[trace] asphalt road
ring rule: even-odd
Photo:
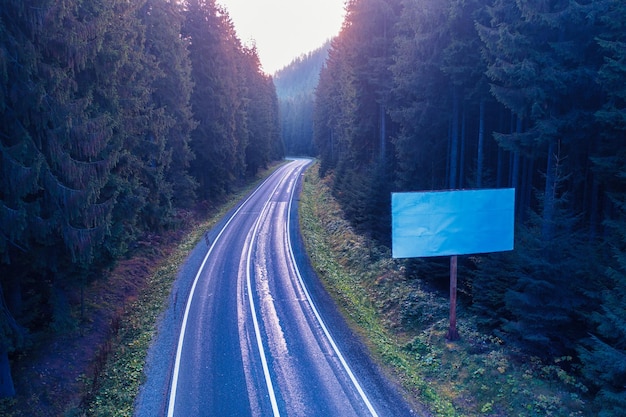
[[[303,251],[297,225],[297,194],[301,174],[310,160],[294,160],[280,168],[207,235],[208,240],[198,245],[180,276],[171,301],[172,305],[148,358],[147,379],[137,402],[135,415],[204,416],[406,416],[415,415],[368,357],[365,349],[347,326],[313,272]]]

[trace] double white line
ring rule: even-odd
[[[168,417],[173,417],[175,407],[177,391],[177,387],[180,369],[180,365],[184,341],[190,308],[198,281],[209,257],[214,249],[215,245],[219,240],[231,222],[248,202],[262,187],[271,177],[263,182],[260,186],[255,189],[245,201],[241,204],[224,225],[209,248],[201,264],[195,277],[188,297],[181,327],[178,343],[170,391],[168,406]]]
[[[199,278],[215,245],[233,219],[257,192],[269,179],[257,188],[231,216],[222,228],[207,252],[193,282],[187,301],[179,338],[170,392],[167,417],[174,417],[174,412],[182,351],[187,323],[191,304]],[[369,411],[372,417],[379,417],[371,403],[338,347],[321,317],[305,285],[295,259],[291,242],[290,224],[291,220],[291,211],[293,204],[293,192],[291,192],[287,222],[287,235],[290,257],[293,263],[299,283],[318,322],[349,378]],[[268,392],[274,417],[279,417],[280,413],[263,344],[255,306],[253,298],[253,289],[251,283],[250,273],[253,243],[257,235],[261,219],[266,211],[269,203],[268,199],[256,221],[247,256],[247,285],[249,300],[257,344],[261,360]],[[270,195],[274,194],[280,183],[279,182]],[[298,168],[297,176],[300,174],[302,168]],[[298,182],[294,180],[293,187]]]

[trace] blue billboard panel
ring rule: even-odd
[[[513,249],[514,225],[515,188],[493,189],[400,193],[392,193],[392,253],[394,258],[442,256],[505,251]]]

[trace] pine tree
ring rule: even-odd
[[[192,66],[192,77],[194,88],[191,97],[192,110],[198,125],[192,133],[191,146],[196,158],[191,165],[191,172],[199,184],[198,195],[206,200],[227,192],[233,181],[245,171],[244,154],[237,151],[245,149],[245,143],[240,143],[236,135],[238,118],[242,106],[239,88],[240,75],[238,65],[238,56],[241,52],[241,46],[228,15],[216,5],[214,0],[203,1],[193,0],[188,2],[185,14],[186,18],[183,27],[183,36],[189,43],[189,50]]]
[[[442,189],[446,187],[447,135],[449,123],[447,94],[444,92],[449,91],[449,79],[443,71],[443,51],[449,43],[449,35],[446,24],[448,2],[434,1],[416,2],[406,1],[398,25],[396,43],[395,61],[391,68],[394,77],[393,92],[393,104],[390,110],[392,118],[400,126],[399,131],[394,140],[398,167],[398,187],[402,190],[423,190]]]
[[[28,77],[34,63],[27,61],[29,48],[32,52],[33,45],[25,40],[27,34],[15,33],[15,27],[5,26],[4,23],[12,9],[8,4],[0,13],[0,179],[0,252],[2,264],[10,263],[14,252],[26,252],[28,244],[28,195],[37,190],[38,167],[41,163],[33,160],[34,150],[29,150],[29,138],[26,130],[15,116],[16,107],[24,105],[17,100],[29,83]],[[20,347],[23,331],[15,319],[5,299],[4,288],[11,286],[19,288],[20,281],[7,273],[7,268],[2,265],[0,283],[0,398],[14,396],[15,392],[8,355]],[[21,63],[15,58],[19,55],[23,56]]]
[[[339,161],[348,158],[349,143],[352,139],[352,132],[353,110],[356,105],[356,93],[353,81],[354,76],[352,70],[344,56],[346,53],[343,39],[340,35],[332,41],[328,59],[320,74],[320,80],[316,89],[314,115],[314,142],[320,153],[321,160],[320,175],[324,175],[329,170],[335,169],[338,165]]]
[[[104,242],[110,225],[113,200],[103,195],[111,170],[117,161],[117,148],[112,140],[113,124],[110,114],[99,111],[92,85],[83,76],[94,65],[110,16],[99,2],[84,6],[68,0],[55,2],[9,2],[2,9],[2,56],[8,58],[2,65],[1,103],[2,132],[0,136],[2,156],[2,213],[0,217],[2,260],[2,287],[10,290],[10,299],[2,301],[3,324],[12,323],[11,310],[21,319],[21,295],[28,288],[33,294],[30,299],[37,300],[40,296],[53,312],[50,325],[58,328],[69,320],[65,312],[66,297],[53,295],[62,293],[64,286],[78,284],[84,279],[99,246]],[[3,357],[11,349],[20,346],[7,340],[8,333],[2,332]],[[42,307],[36,304],[30,314],[36,316]],[[11,325],[14,333],[18,327]]]
[[[481,53],[482,43],[475,28],[475,22],[479,19],[484,19],[484,5],[479,1],[451,1],[448,6],[446,24],[448,28],[449,42],[442,51],[441,66],[441,71],[449,77],[452,104],[449,137],[450,142],[449,163],[449,188],[464,188],[467,176],[466,167],[475,161],[467,155],[470,145],[470,139],[476,138],[478,143],[479,129],[473,115],[480,117],[480,112],[476,112],[476,107],[482,106],[484,111],[485,101],[489,99],[488,92],[484,86],[486,82],[485,78],[486,64]],[[477,159],[484,157],[483,150],[478,151]],[[468,133],[468,126],[472,128]],[[484,125],[484,116],[481,120]],[[475,145],[478,149],[481,144]],[[471,141],[471,146],[476,142]]]
[[[507,307],[517,317],[505,326],[507,330],[518,335],[530,346],[559,354],[580,335],[558,329],[570,329],[578,320],[576,311],[587,311],[589,300],[575,288],[593,288],[588,279],[578,274],[576,270],[593,272],[581,262],[572,264],[566,261],[568,255],[576,257],[581,247],[586,247],[584,230],[585,226],[579,214],[584,208],[579,202],[585,193],[585,181],[577,169],[588,154],[588,142],[595,128],[591,115],[599,100],[593,72],[599,60],[593,46],[596,29],[589,13],[591,7],[572,2],[517,2],[496,1],[490,10],[491,22],[489,27],[479,25],[479,32],[485,44],[489,63],[487,74],[492,81],[492,94],[517,116],[517,128],[511,133],[498,133],[496,137],[501,146],[514,152],[513,184],[518,185],[519,210],[541,213],[527,224],[529,235],[516,250],[524,267],[519,272],[516,283],[506,294]],[[534,182],[530,162],[543,165],[543,183]],[[527,191],[531,185],[543,189],[534,203],[526,200]],[[559,296],[546,299],[546,294],[558,291]],[[589,170],[583,170],[582,175],[589,175]]]
[[[611,282],[603,294],[601,309],[594,314],[593,318],[597,326],[592,336],[588,339],[578,348],[583,365],[583,374],[596,393],[595,404],[601,416],[623,415],[626,411],[626,346],[624,342],[626,335],[626,328],[623,321],[626,316],[626,267],[623,244],[624,235],[622,230],[622,241],[619,248],[614,248],[617,267],[608,269],[607,274]]]
[[[516,232],[518,244],[513,254],[505,258],[511,263],[500,271],[507,279],[503,300],[505,308],[501,320],[504,339],[522,347],[526,352],[548,360],[561,356],[574,354],[576,344],[584,337],[589,328],[589,316],[595,307],[597,300],[595,294],[600,283],[599,277],[598,258],[594,246],[585,240],[580,225],[582,219],[568,208],[569,202],[561,196],[555,203],[553,237],[548,241],[541,235],[544,217],[533,212],[527,225],[519,226]]]
[[[166,224],[171,213],[172,185],[166,179],[166,173],[171,162],[171,155],[167,150],[167,139],[172,122],[164,107],[156,107],[153,92],[161,73],[156,56],[149,53],[146,45],[145,26],[140,19],[145,1],[138,1],[133,3],[114,6],[113,10],[119,23],[108,31],[108,41],[103,50],[103,57],[116,63],[108,80],[99,82],[104,86],[110,108],[119,124],[115,135],[123,149],[112,180],[118,192],[114,215],[117,220],[115,234],[119,247],[123,250],[145,230],[157,230]]]
[[[322,70],[316,96],[314,115],[314,141],[321,154],[322,163],[320,172],[323,176],[328,169],[334,169],[334,191],[344,204],[347,215],[356,226],[370,233],[376,231],[376,237],[381,237],[379,221],[369,215],[383,206],[384,216],[389,218],[388,187],[372,187],[373,184],[392,184],[387,179],[392,170],[387,165],[393,158],[391,138],[395,128],[390,120],[388,112],[390,87],[392,83],[392,75],[389,69],[393,58],[393,44],[395,25],[402,5],[397,0],[369,0],[348,2],[346,20],[339,36],[333,40],[326,65]],[[373,173],[383,177],[372,177]]]
[[[341,34],[344,39],[348,61],[354,75],[353,82],[358,93],[357,100],[354,140],[351,144],[351,157],[357,166],[386,159],[389,136],[387,109],[392,78],[389,68],[393,61],[393,44],[395,25],[402,6],[398,0],[364,0],[348,2],[346,9],[346,24]]]
[[[156,111],[161,113],[163,127],[161,134],[165,138],[164,163],[164,180],[171,188],[171,202],[177,207],[189,207],[195,200],[195,189],[197,185],[188,172],[193,155],[189,144],[191,132],[196,125],[193,119],[190,103],[190,97],[193,86],[191,80],[191,65],[186,41],[180,36],[184,18],[181,6],[175,2],[167,0],[148,0],[139,13],[146,30],[145,48],[147,53],[156,61],[156,75],[152,85],[151,101]],[[166,207],[169,203],[165,197],[163,202]]]
[[[626,87],[623,81],[626,77],[626,3],[611,1],[600,1],[596,12],[601,16],[602,30],[596,41],[605,55],[604,62],[597,72],[607,99],[595,115],[601,129],[600,143],[593,158],[596,173],[609,197],[606,210],[609,214],[605,221],[608,236],[609,252],[613,257],[607,264],[605,275],[607,282],[602,288],[601,307],[593,314],[594,328],[585,344],[579,348],[583,366],[583,373],[594,390],[598,391],[595,401],[599,416],[621,415],[626,413],[626,346],[624,342],[626,334],[624,323],[626,316],[626,213],[626,197],[624,179],[626,175],[626,151],[624,144],[626,137]]]
[[[262,72],[259,58],[255,47],[244,49],[242,71],[244,75],[246,104],[246,126],[249,135],[245,152],[245,159],[248,175],[255,175],[260,168],[266,168],[271,158],[271,143],[275,139],[271,136],[277,132],[273,128],[274,121],[272,115],[276,110],[272,101],[272,94],[276,92],[270,77]]]

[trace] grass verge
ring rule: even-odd
[[[306,174],[300,204],[300,222],[306,247],[313,264],[325,285],[342,309],[349,322],[364,339],[374,357],[406,390],[409,401],[424,404],[434,416],[575,416],[592,415],[585,409],[584,394],[585,388],[566,372],[571,358],[556,358],[548,364],[509,349],[498,337],[479,332],[471,314],[460,306],[458,313],[458,327],[462,340],[450,344],[445,338],[448,324],[448,298],[428,289],[420,278],[407,279],[402,261],[392,259],[388,249],[377,247],[354,231],[344,217],[339,205],[333,198],[330,191],[331,178],[320,179],[315,165]]]

